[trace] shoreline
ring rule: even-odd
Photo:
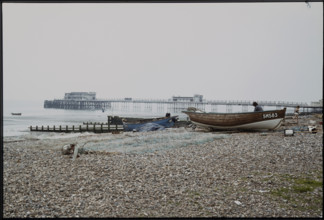
[[[323,191],[323,132],[320,118],[311,117],[301,117],[298,125],[289,119],[280,127],[281,131],[269,132],[234,132],[222,137],[212,139],[208,136],[199,143],[192,142],[203,135],[218,135],[225,132],[206,132],[199,129],[195,131],[178,128],[163,133],[153,132],[122,134],[109,135],[105,134],[86,134],[82,136],[57,139],[35,139],[4,143],[3,168],[4,203],[3,216],[7,218],[12,217],[211,217],[322,217]],[[174,142],[171,135],[178,133],[192,141],[189,144],[162,148],[158,151],[137,153],[133,151],[113,151],[109,152],[97,151],[90,154],[82,154],[73,161],[70,155],[62,155],[61,146],[76,141],[83,143],[90,141],[99,145],[113,143],[121,138],[123,147],[128,144],[125,138],[135,141],[157,140],[154,135],[158,134],[163,138],[169,137],[169,144]],[[311,121],[316,123],[318,133],[297,132],[292,136],[284,136],[283,129],[308,125]],[[134,145],[129,146],[138,149],[142,144]],[[147,148],[155,143],[147,142]]]

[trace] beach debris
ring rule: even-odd
[[[308,126],[309,132],[311,132],[315,134],[316,132],[317,134],[317,131],[316,126]]]
[[[323,114],[316,114],[313,116],[319,119],[322,119],[323,118]]]
[[[74,153],[75,144],[71,144],[67,145],[64,145],[62,148],[62,154],[65,155],[69,155]]]
[[[290,128],[295,132],[298,132],[309,131],[309,130],[308,126],[298,126]]]
[[[293,130],[295,132],[306,132],[317,133],[317,131],[316,126],[312,125],[308,126],[300,126],[294,127],[288,130]]]
[[[316,124],[316,121],[314,120],[309,120],[309,124],[314,125]]]
[[[72,160],[75,160],[78,156],[79,158],[79,154],[84,153],[85,149],[84,151],[83,145],[82,147],[80,147],[76,144],[67,144],[69,145],[64,145],[62,148],[62,154],[65,155],[71,155],[73,154]]]
[[[73,156],[72,160],[74,161],[78,155],[79,146],[77,146],[79,145],[75,146],[73,154]]]
[[[191,128],[193,129],[191,130],[195,130],[197,126],[194,124],[189,124],[188,127]]]
[[[287,136],[293,136],[294,134],[294,130],[290,129],[288,129],[284,131],[284,135]]]

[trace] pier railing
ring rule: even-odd
[[[81,110],[95,110],[108,109],[120,104],[126,108],[131,104],[134,104],[134,108],[138,108],[138,104],[145,104],[147,108],[151,109],[152,104],[162,105],[166,105],[170,109],[183,109],[188,107],[192,107],[203,108],[206,106],[214,106],[223,105],[230,109],[232,105],[233,106],[242,106],[245,110],[248,106],[252,106],[253,101],[256,101],[260,105],[264,107],[289,108],[294,108],[297,106],[304,110],[318,111],[322,111],[323,106],[314,105],[310,105],[305,102],[291,102],[281,101],[245,100],[214,100],[192,101],[174,101],[171,99],[131,99],[133,98],[121,99],[116,98],[112,99],[107,99],[85,100],[74,100],[56,99],[52,101],[46,100],[44,103],[44,108],[70,109]]]
[[[303,107],[322,107],[320,106],[312,106],[305,102],[293,102],[279,101],[275,101],[249,100],[203,100],[202,102],[198,102],[190,101],[192,102],[186,101],[175,101],[168,99],[135,99],[129,100],[113,98],[114,99],[97,99],[97,101],[114,102],[128,102],[149,103],[194,103],[205,104],[226,105],[251,105],[254,101],[258,102],[259,105],[274,106],[281,106],[294,107],[298,106]]]

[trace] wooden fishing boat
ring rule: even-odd
[[[11,115],[16,116],[21,116],[23,114],[21,113],[11,113]]]
[[[135,120],[130,123],[129,124],[127,120],[123,120],[124,131],[136,131],[140,128],[144,126],[149,123],[153,123],[164,127],[167,128],[172,127],[175,123],[175,122],[178,118],[178,116],[173,116],[171,117],[167,117],[144,119],[135,121]],[[131,121],[130,119],[129,121]]]
[[[199,111],[192,111],[194,110],[186,111],[181,111],[188,115],[192,123],[198,126],[208,128],[214,130],[274,130],[280,127],[281,123],[285,116],[286,108],[279,110],[255,112],[231,113],[207,113]]]

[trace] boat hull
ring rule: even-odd
[[[280,127],[281,123],[285,116],[285,108],[281,110],[267,111],[257,112],[235,113],[202,113],[187,111],[182,112],[188,115],[192,123],[198,126],[215,130],[274,130]]]
[[[197,126],[202,127],[209,128],[215,130],[274,130],[278,128],[281,124],[283,119],[275,119],[273,120],[272,120],[261,122],[250,123],[242,125],[234,126],[221,126],[207,125],[192,121],[192,123],[196,124]]]

